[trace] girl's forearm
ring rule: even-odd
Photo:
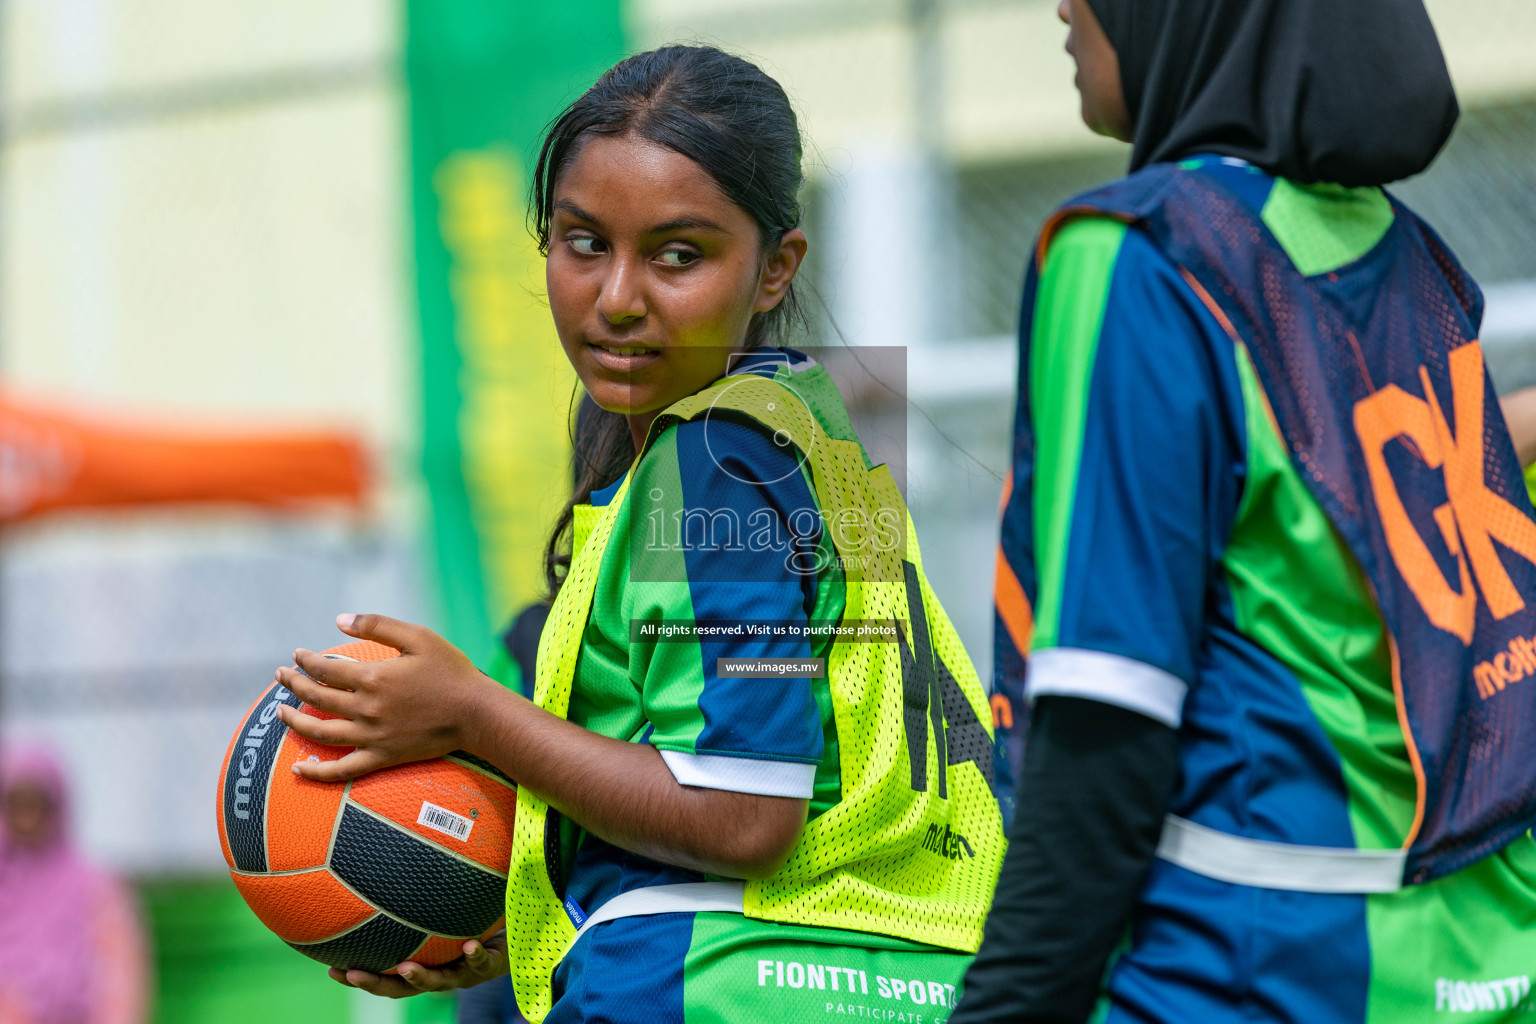
[[[572,821],[610,843],[649,858],[708,873],[732,877],[764,877],[776,871],[793,848],[805,820],[807,800],[730,792],[679,785],[654,746],[604,737],[544,711],[512,691],[487,687],[463,725],[463,748],[496,765]]]

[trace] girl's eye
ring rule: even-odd
[[[675,267],[687,266],[701,258],[700,254],[688,249],[668,249],[662,251],[657,258],[664,266]]]
[[[574,252],[581,255],[597,255],[601,253],[601,244],[599,240],[590,236],[576,236],[569,239],[568,243]]]

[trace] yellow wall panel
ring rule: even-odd
[[[9,377],[35,390],[100,397],[157,408],[349,421],[392,452],[415,443],[417,406],[408,332],[400,96],[391,88],[372,91],[20,141],[5,148],[0,243],[0,323],[4,330],[3,366]]]
[[[807,136],[835,168],[837,150],[874,140],[902,143],[916,138],[912,122],[917,108],[911,93],[913,44],[907,3],[896,0],[842,0],[770,5],[758,0],[634,0],[629,19],[637,46],[703,39],[759,60],[782,81],[802,112]],[[1056,0],[940,0],[944,138],[949,153],[959,160],[990,160],[1109,148],[1115,145],[1090,134],[1079,122],[1071,59],[1062,50],[1067,30],[1056,17]],[[1536,62],[1529,51],[1536,36],[1536,3],[1531,0],[1428,0],[1464,105],[1484,104],[1536,92]]]
[[[47,101],[106,93],[159,91],[195,80],[219,80],[267,74],[279,70],[390,58],[398,50],[398,5],[391,0],[46,0],[9,0],[0,6],[5,50],[0,67],[0,91],[11,110]]]

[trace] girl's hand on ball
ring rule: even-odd
[[[401,651],[397,658],[369,662],[337,661],[303,649],[294,652],[296,667],[278,669],[276,679],[313,708],[337,717],[321,719],[284,705],[276,713],[293,732],[315,743],[356,749],[335,761],[300,761],[291,770],[305,778],[320,781],[344,781],[391,765],[434,758],[463,747],[463,725],[474,720],[479,700],[502,688],[475,668],[462,652],[430,629],[379,615],[338,615],[337,626],[350,636],[387,645]]]
[[[331,967],[329,977],[344,985],[361,989],[375,995],[391,998],[403,998],[421,993],[471,987],[509,973],[505,932],[500,932],[482,944],[477,940],[468,940],[463,945],[463,957],[436,968],[427,967],[408,961],[398,966],[398,976],[380,975],[358,970],[345,971]]]

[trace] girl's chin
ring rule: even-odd
[[[635,415],[658,410],[671,403],[664,400],[658,400],[649,388],[638,388],[630,384],[599,380],[583,381],[584,389],[598,406],[608,412],[623,415]]]
[[[685,360],[670,360],[664,364],[659,354],[638,370],[619,370],[612,367],[605,358],[613,355],[603,350],[593,355],[593,346],[584,346],[587,350],[576,365],[584,389],[597,405],[607,411],[627,415],[642,415],[661,411],[675,402],[692,394],[719,376],[726,369],[711,362],[702,364]]]

